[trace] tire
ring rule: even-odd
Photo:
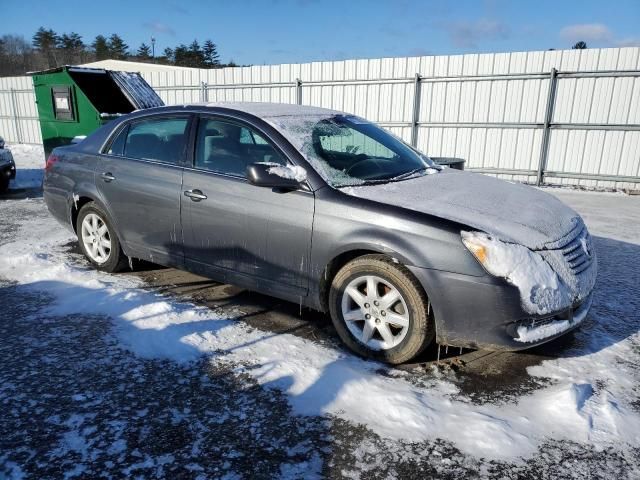
[[[425,349],[435,338],[435,330],[433,318],[429,314],[428,300],[421,285],[405,267],[394,262],[384,255],[366,255],[355,259],[340,269],[333,279],[329,294],[329,305],[332,321],[340,337],[347,346],[360,356],[393,364],[398,364],[409,361]],[[394,290],[399,295],[399,299],[394,301],[395,295]],[[369,286],[374,294],[369,294]]]
[[[8,190],[9,185],[10,181],[9,177],[5,176],[3,173],[0,173],[0,194],[6,193]]]
[[[87,259],[96,269],[111,273],[122,271],[128,264],[128,258],[123,252],[118,238],[112,223],[108,216],[98,205],[93,202],[89,202],[81,208],[76,221],[76,230],[80,247],[83,253]],[[106,243],[101,243],[100,240],[108,240],[110,246],[107,248]],[[92,235],[90,234],[98,231],[98,235]],[[87,225],[83,226],[86,218],[87,220]],[[95,249],[90,245],[95,244]],[[91,240],[95,238],[95,242]]]

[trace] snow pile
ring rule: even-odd
[[[307,178],[307,172],[303,167],[290,165],[286,166],[277,165],[272,167],[268,169],[268,173],[272,174],[285,179],[295,180],[298,182],[304,182]]]
[[[481,232],[475,232],[461,231],[463,242],[483,247],[484,257],[483,266],[492,275],[503,278],[519,289],[523,308],[528,312],[534,314],[544,314],[559,311],[572,305],[573,296],[549,264],[538,254],[521,245],[504,242]]]
[[[10,182],[10,189],[38,188],[41,187],[44,172],[45,160],[43,147],[40,145],[17,144],[6,147],[12,152],[16,166],[16,178]]]
[[[442,439],[452,442],[463,452],[484,458],[510,458],[534,455],[539,444],[549,438],[585,443],[601,448],[625,449],[640,444],[640,415],[631,407],[636,371],[619,369],[614,359],[619,355],[637,358],[633,351],[639,334],[601,349],[595,354],[559,360],[540,374],[560,379],[556,384],[521,397],[515,401],[475,404],[461,394],[451,382],[436,377],[427,388],[408,381],[406,374],[296,336],[258,331],[235,319],[241,313],[234,311],[213,312],[209,309],[174,300],[143,289],[140,282],[129,277],[101,273],[79,265],[62,247],[71,237],[52,220],[35,215],[25,218],[16,242],[0,246],[0,276],[44,291],[56,299],[45,311],[52,314],[87,313],[111,316],[122,344],[141,356],[166,358],[185,363],[205,354],[214,362],[231,362],[239,373],[251,375],[266,388],[274,388],[287,393],[295,412],[306,415],[331,415],[365,426],[380,436],[401,441],[414,441]],[[35,211],[44,208],[41,201],[21,205],[32,205]],[[593,361],[598,365],[594,374],[590,369]]]

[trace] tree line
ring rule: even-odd
[[[58,33],[51,29],[40,27],[29,42],[23,36],[8,34],[0,36],[0,76],[22,75],[30,71],[36,71],[66,65],[80,64],[107,59],[126,60],[198,68],[218,68],[237,65],[232,61],[224,64],[220,61],[217,45],[208,38],[201,44],[197,39],[188,45],[183,44],[165,48],[160,54],[152,52],[152,46],[144,42],[136,49],[132,49],[118,34],[104,35],[97,35],[90,43],[86,43],[81,35],[75,32],[65,33]]]

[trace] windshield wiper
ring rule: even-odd
[[[425,170],[429,167],[420,167],[410,170],[388,180],[392,181],[396,181],[404,179],[411,176],[412,175]]]
[[[355,184],[351,185],[344,185],[347,186],[363,186],[379,184],[388,183],[394,180],[391,178],[384,178],[382,179],[373,179],[365,180],[360,183]]]
[[[420,167],[408,171],[393,177],[377,179],[369,179],[357,184],[340,185],[336,188],[341,188],[349,186],[355,187],[362,186],[381,184],[399,181],[403,180],[413,175],[422,171],[426,170],[432,167]]]

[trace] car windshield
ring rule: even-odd
[[[355,116],[338,114],[327,116],[318,115],[274,117],[271,121],[305,156],[310,163],[327,182],[335,187],[372,184],[399,180],[421,174],[436,173],[441,169],[427,157],[422,155],[395,136],[375,124]]]

